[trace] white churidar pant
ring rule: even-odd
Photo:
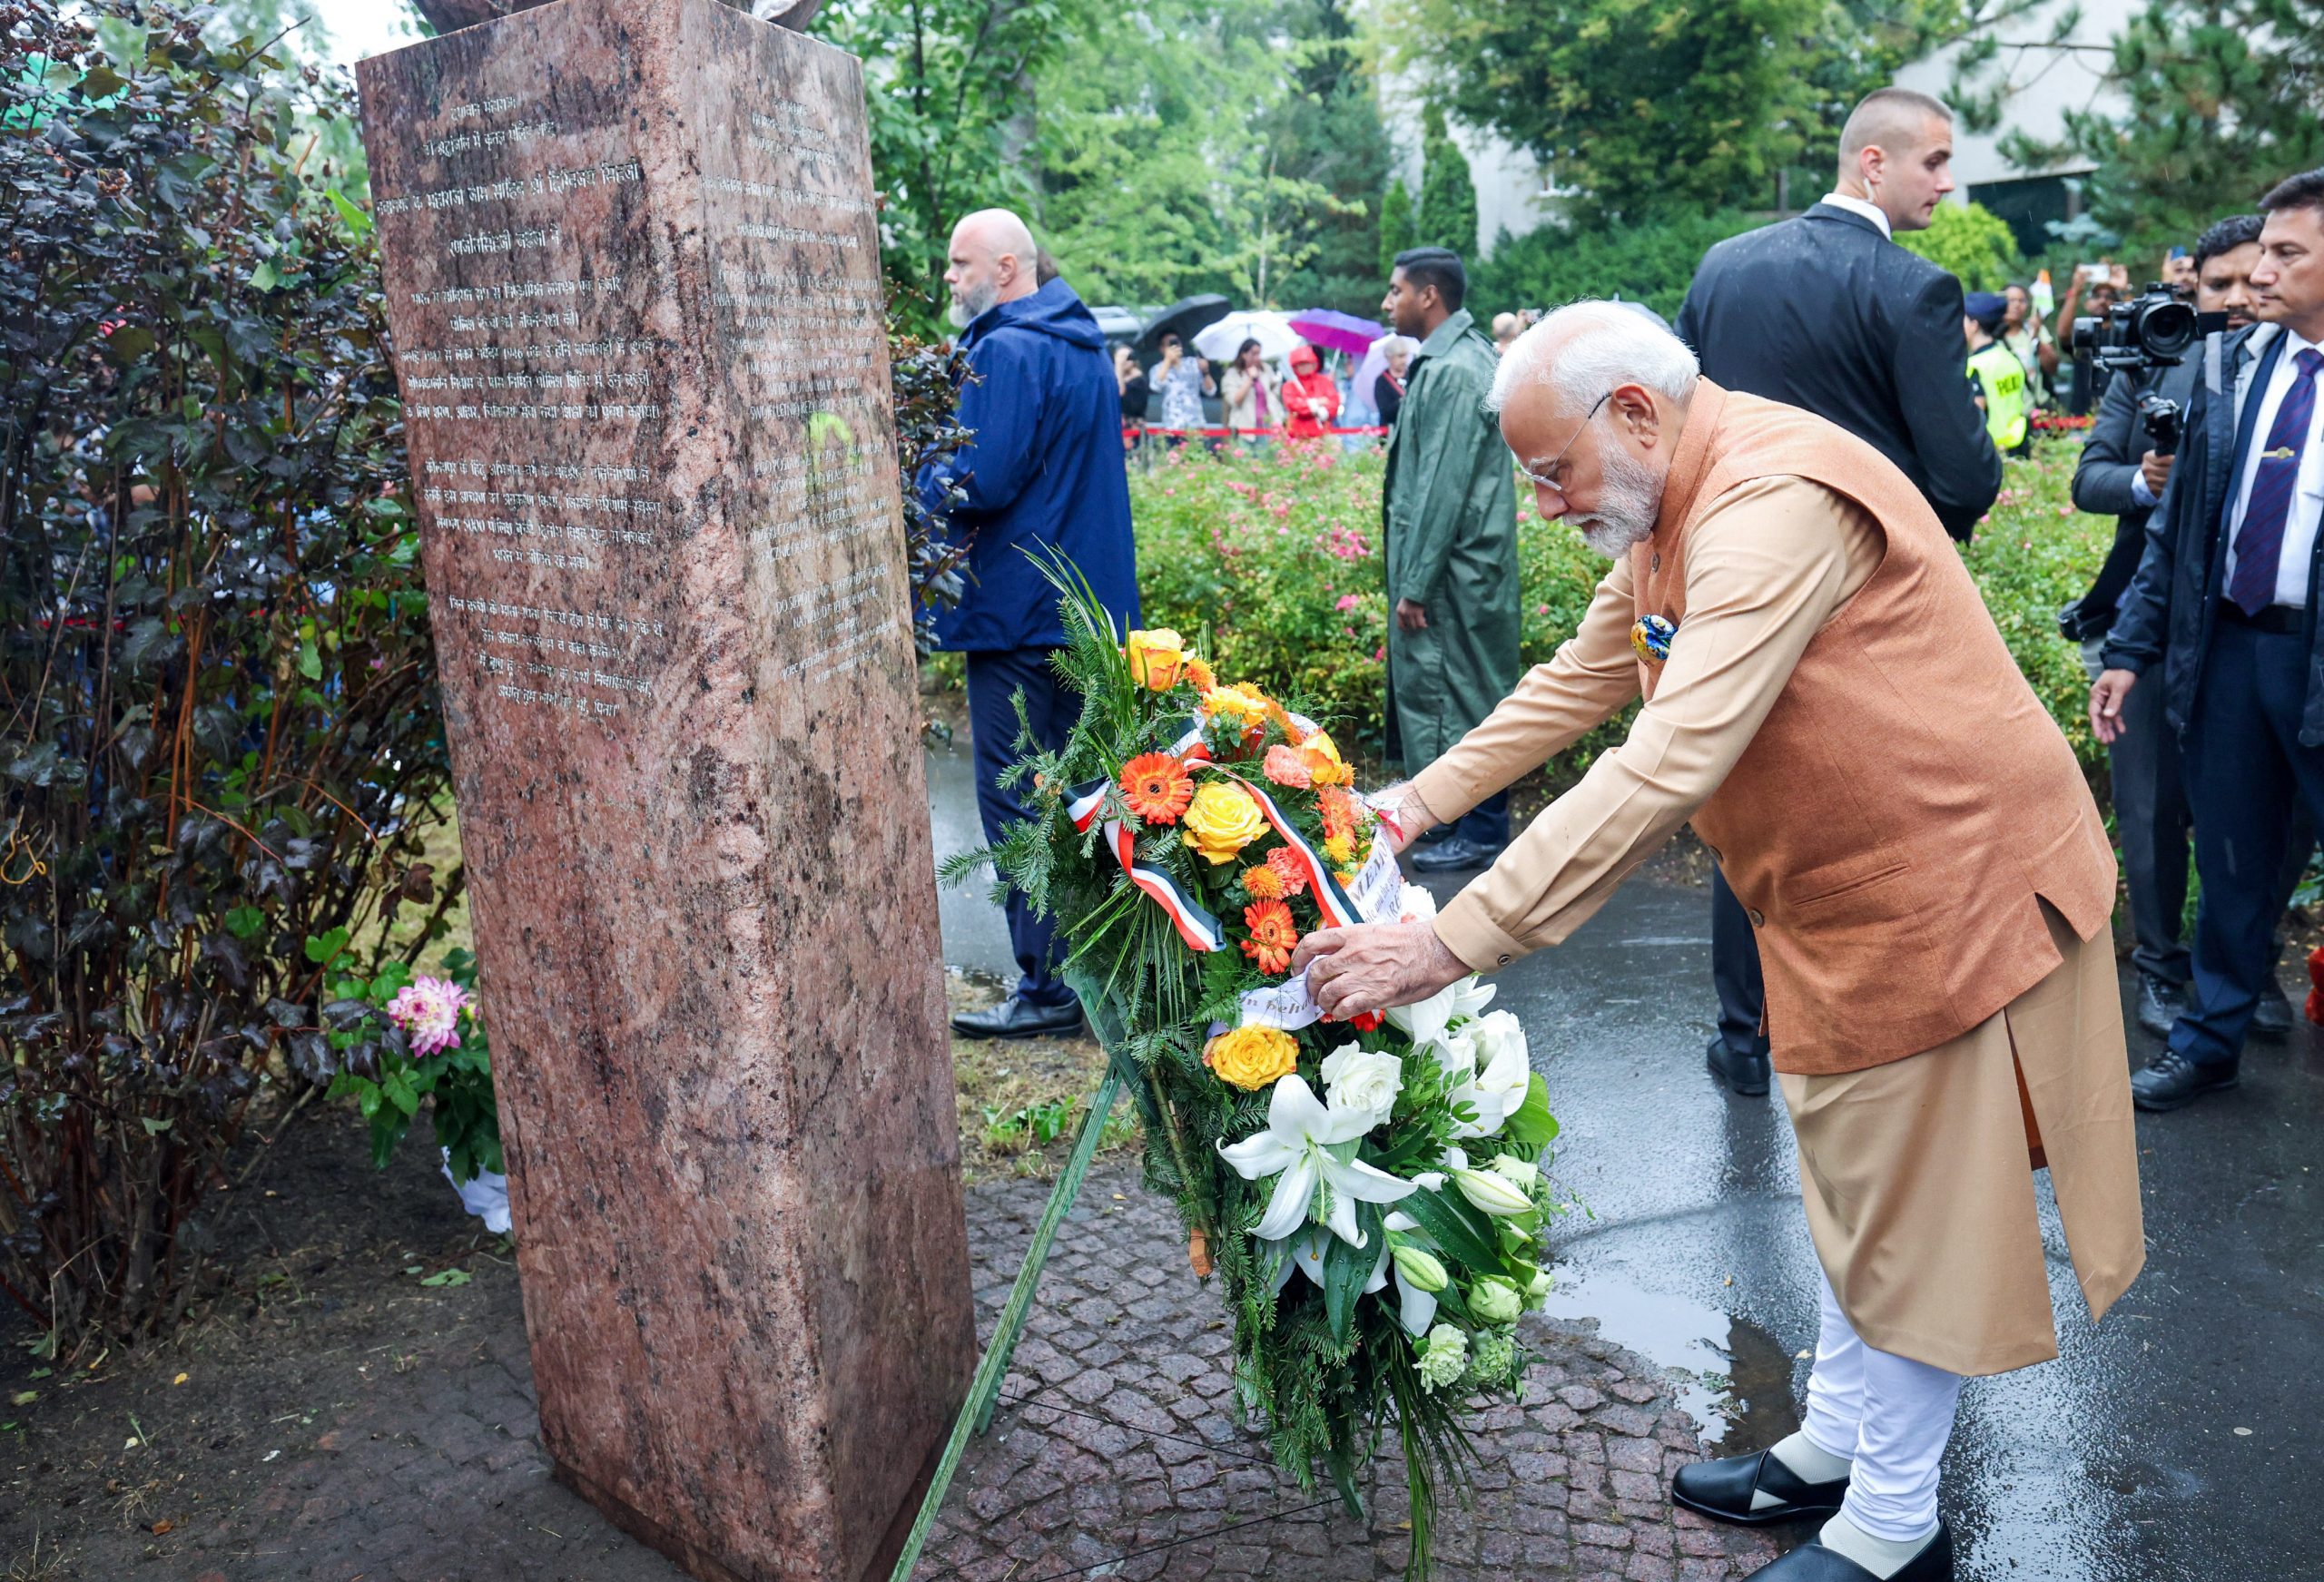
[[[1937,1493],[1941,1460],[1954,1425],[1963,1376],[1875,1349],[1856,1336],[1827,1279],[1821,1281],[1821,1322],[1802,1432],[1817,1447],[1854,1462],[1842,1514],[1873,1538],[1908,1543],[1925,1537],[1937,1522]]]

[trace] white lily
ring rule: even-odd
[[[1273,1087],[1267,1129],[1234,1145],[1217,1144],[1219,1155],[1246,1180],[1277,1177],[1270,1204],[1254,1233],[1263,1241],[1280,1242],[1291,1236],[1311,1215],[1353,1247],[1365,1247],[1367,1239],[1355,1222],[1354,1202],[1393,1203],[1417,1190],[1413,1183],[1392,1176],[1359,1160],[1342,1160],[1328,1150],[1361,1138],[1373,1124],[1367,1112],[1330,1112],[1296,1074],[1281,1077]]]
[[[1471,1037],[1479,1053],[1485,1056],[1484,1065],[1472,1078],[1456,1086],[1449,1096],[1452,1101],[1470,1103],[1478,1114],[1475,1122],[1456,1124],[1452,1135],[1462,1138],[1486,1136],[1498,1133],[1507,1117],[1523,1105],[1530,1089],[1531,1073],[1526,1043],[1512,1017],[1497,1011],[1455,1037]]]
[[[1384,1013],[1389,1023],[1407,1034],[1415,1046],[1441,1041],[1445,1037],[1460,986],[1452,985],[1440,990],[1427,998],[1409,1005],[1389,1007]]]
[[[1401,1263],[1392,1263],[1391,1267],[1398,1299],[1398,1322],[1407,1333],[1417,1339],[1425,1335],[1433,1323],[1440,1303],[1436,1292],[1423,1289],[1407,1277]],[[1435,1246],[1415,1221],[1400,1211],[1391,1211],[1384,1222],[1386,1229],[1409,1236],[1417,1245],[1429,1248]]]
[[[1482,1016],[1497,993],[1497,985],[1486,982],[1479,976],[1470,976],[1452,985],[1450,991],[1453,997],[1450,1011],[1450,1019],[1455,1022]]]

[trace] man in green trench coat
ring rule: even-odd
[[[1497,367],[1497,350],[1463,310],[1465,270],[1457,254],[1439,247],[1400,252],[1383,306],[1396,333],[1422,340],[1390,438],[1384,500],[1384,556],[1392,614],[1388,637],[1388,751],[1413,775],[1446,752],[1506,697],[1520,674],[1520,599],[1513,467],[1485,403]],[[1478,806],[1413,857],[1413,867],[1424,872],[1482,868],[1508,843],[1508,797],[1505,791]]]

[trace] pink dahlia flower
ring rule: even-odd
[[[471,1005],[470,996],[458,985],[447,979],[422,975],[399,991],[387,1007],[387,1016],[408,1032],[414,1053],[426,1056],[452,1047],[458,1044],[458,1017]]]

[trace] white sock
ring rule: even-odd
[[[1850,1477],[1852,1466],[1851,1459],[1831,1453],[1817,1444],[1803,1432],[1795,1432],[1773,1447],[1769,1453],[1796,1476],[1809,1483],[1826,1483]]]
[[[1820,1540],[1824,1546],[1856,1564],[1885,1582],[1926,1548],[1939,1528],[1933,1522],[1926,1532],[1910,1540],[1901,1541],[1881,1538],[1866,1532],[1843,1514],[1834,1517],[1821,1530]]]

